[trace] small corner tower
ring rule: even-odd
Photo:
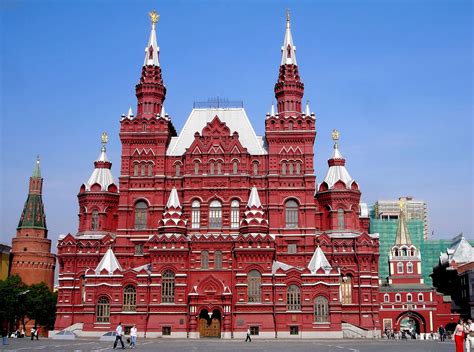
[[[91,231],[96,232],[110,232],[115,230],[117,225],[117,210],[119,198],[118,188],[115,183],[111,170],[112,163],[108,160],[106,152],[106,145],[108,141],[107,133],[104,132],[101,137],[102,146],[100,156],[94,163],[95,167],[88,181],[81,186],[78,196],[80,210],[79,213],[79,234]]]
[[[51,252],[51,240],[47,238],[47,231],[46,220],[42,198],[42,191],[43,179],[41,176],[40,161],[38,156],[35,167],[29,183],[29,192],[17,229],[16,237],[12,240],[12,253],[11,276],[16,274],[21,277],[22,281],[29,285],[43,282],[51,289],[53,288],[56,257]]]
[[[405,284],[409,283],[422,284],[423,280],[421,274],[421,255],[419,250],[414,246],[408,229],[406,217],[406,204],[400,199],[400,212],[398,225],[395,242],[390,251],[389,258],[389,284]]]

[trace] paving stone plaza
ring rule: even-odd
[[[228,352],[247,351],[288,352],[293,351],[304,352],[308,351],[333,352],[361,352],[382,351],[386,352],[405,351],[413,352],[434,351],[453,351],[455,347],[452,341],[442,342],[435,341],[403,340],[314,340],[255,340],[250,343],[246,343],[242,340],[224,340],[212,339],[184,340],[150,339],[146,340],[140,339],[137,344],[136,350],[143,351],[183,352],[188,351],[197,352],[201,351],[212,352],[224,351]],[[77,339],[73,341],[67,341],[44,339],[37,341],[32,341],[28,339],[10,339],[8,346],[2,346],[2,351],[101,351],[112,350],[113,342],[82,339]]]

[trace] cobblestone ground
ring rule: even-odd
[[[158,339],[140,339],[137,344],[136,350],[141,351],[186,352],[221,352],[259,351],[272,352],[290,352],[294,351],[303,352],[315,351],[322,352],[374,352],[378,351],[389,352],[401,351],[408,352],[455,351],[454,341],[443,342],[431,341],[356,340],[254,340],[250,343],[246,343],[242,340],[229,340],[207,339],[192,340]],[[101,351],[112,350],[113,342],[107,342],[89,339],[79,339],[67,341],[61,340],[44,339],[37,341],[32,341],[28,339],[9,339],[9,345],[1,346],[2,351]]]

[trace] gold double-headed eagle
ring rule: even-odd
[[[339,140],[340,132],[338,130],[334,129],[331,134],[331,136],[334,141],[338,141]]]
[[[149,14],[152,24],[156,24],[159,20],[160,16],[155,10],[152,10]]]
[[[101,140],[102,144],[104,144],[108,143],[108,136],[106,132],[103,132],[101,136]]]

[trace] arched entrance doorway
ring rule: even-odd
[[[399,315],[397,322],[400,332],[404,332],[415,338],[416,334],[421,334],[426,333],[426,325],[424,320],[422,316],[415,312],[410,311]]]
[[[199,315],[199,329],[200,337],[219,338],[221,337],[221,313],[219,309],[214,309],[211,313],[206,309],[202,309]]]

